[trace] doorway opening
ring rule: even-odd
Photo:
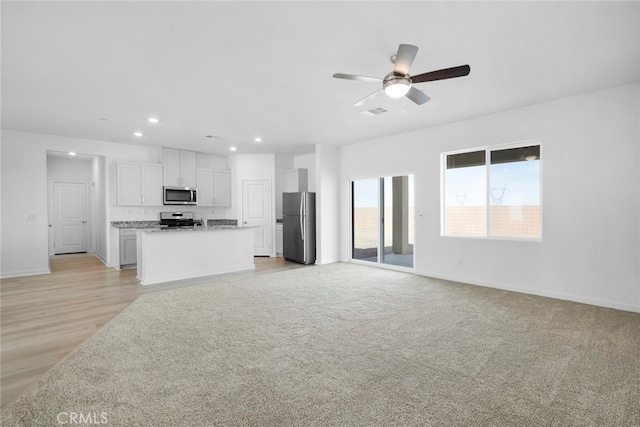
[[[254,227],[254,256],[272,256],[272,250],[271,197],[271,180],[244,180],[242,183],[242,194],[243,198],[242,211],[242,215],[243,227]]]
[[[49,255],[87,252],[94,253],[105,263],[107,258],[107,230],[106,181],[106,162],[103,156],[53,151],[47,151],[47,158]]]

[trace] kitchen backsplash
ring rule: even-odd
[[[206,215],[207,219],[225,219],[236,216],[230,213],[230,208],[209,208],[194,206],[187,206],[170,205],[166,206],[133,207],[119,206],[110,206],[110,217],[112,221],[159,221],[160,212],[175,211],[183,211],[194,212],[195,219],[201,219],[202,215]]]

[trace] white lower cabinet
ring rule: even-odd
[[[130,230],[120,230],[120,267],[132,267],[136,265],[137,261],[137,243],[136,230]]]
[[[278,257],[282,257],[283,255],[283,224],[281,223],[277,223],[276,226],[276,256]]]

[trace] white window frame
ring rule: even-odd
[[[543,163],[544,159],[543,150],[543,144],[541,139],[532,139],[515,142],[488,146],[483,146],[451,151],[441,153],[441,189],[440,193],[441,219],[441,237],[450,238],[474,239],[497,240],[505,240],[531,242],[542,242],[543,232]],[[538,145],[540,148],[540,162],[539,183],[540,205],[540,237],[507,236],[491,235],[490,220],[490,209],[491,205],[490,192],[490,170],[491,152],[500,150],[524,147]],[[485,151],[485,179],[486,187],[485,191],[486,203],[486,213],[485,217],[487,234],[485,236],[467,235],[454,235],[446,234],[446,207],[445,203],[446,185],[446,168],[447,156],[464,153],[479,151]]]

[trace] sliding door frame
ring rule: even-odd
[[[406,172],[404,173],[385,174],[381,176],[368,176],[352,178],[348,179],[350,219],[348,225],[349,232],[348,253],[347,261],[352,263],[377,267],[406,272],[415,272],[416,249],[415,240],[415,234],[413,237],[414,244],[413,249],[413,263],[412,267],[408,267],[386,263],[383,262],[384,240],[384,223],[385,219],[384,210],[384,178],[403,176],[413,176],[414,182],[414,187],[412,192],[415,194],[415,172]],[[373,262],[354,258],[354,242],[355,238],[354,219],[355,215],[354,202],[354,182],[367,179],[377,179],[378,221],[377,261]]]

